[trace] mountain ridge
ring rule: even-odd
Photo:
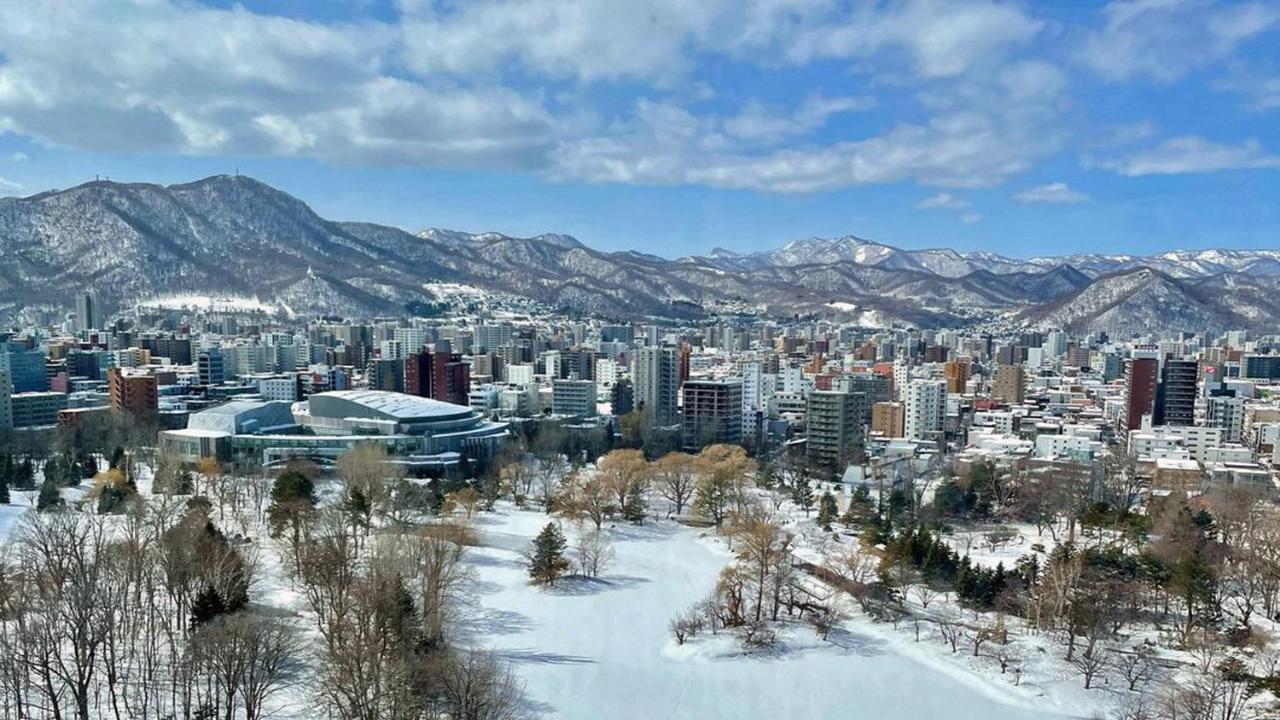
[[[123,305],[174,291],[253,295],[286,305],[291,313],[396,314],[416,302],[432,301],[429,282],[452,282],[528,297],[556,308],[620,318],[655,316],[689,319],[743,311],[782,315],[828,315],[855,322],[939,327],[988,322],[1035,324],[1062,322],[1081,329],[1135,330],[1154,313],[1165,313],[1175,326],[1185,323],[1216,329],[1237,322],[1258,327],[1267,321],[1280,267],[1280,250],[1178,250],[1151,256],[1091,254],[1015,259],[991,251],[905,250],[856,236],[796,238],[776,250],[744,253],[718,247],[707,254],[670,259],[634,250],[609,252],[594,249],[569,234],[547,233],[530,237],[429,228],[414,233],[378,223],[329,221],[293,195],[246,176],[217,175],[174,185],[97,181],[20,198],[0,198],[0,312],[38,303],[65,307],[72,293],[81,286],[99,293],[108,304]],[[1154,272],[1128,281],[1157,291],[1162,303],[1141,302],[1117,280],[1139,267]],[[1132,300],[1132,310],[1103,305],[1114,296]]]

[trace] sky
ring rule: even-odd
[[[635,249],[673,257],[721,247],[739,251],[770,249],[798,237],[853,235],[907,248],[948,247],[1025,256],[1087,252],[1151,253],[1184,248],[1280,248],[1280,1],[1146,0],[1019,2],[987,0],[264,0],[237,2],[181,0],[0,0],[0,195],[27,195],[94,179],[170,183],[239,171],[291,192],[329,218],[525,235],[561,231],[603,250]]]

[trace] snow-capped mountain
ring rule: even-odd
[[[355,315],[398,312],[432,298],[424,283],[449,282],[528,297],[555,307],[619,318],[658,316],[697,318],[733,307],[772,313],[834,315],[858,321],[940,327],[1001,318],[1122,332],[1152,326],[1185,328],[1262,327],[1277,317],[1271,299],[1280,295],[1280,251],[1178,251],[1155,256],[1091,255],[1019,260],[988,252],[959,252],[948,249],[904,250],[853,236],[799,239],[771,252],[741,253],[719,248],[706,255],[671,260],[637,251],[600,252],[567,235],[547,234],[524,238],[432,228],[416,234],[378,224],[327,221],[298,199],[248,177],[216,176],[176,186],[98,182],[24,198],[0,198],[0,314],[31,303],[69,307],[75,290],[92,288],[107,306],[178,294],[247,298],[298,314],[331,313]]]

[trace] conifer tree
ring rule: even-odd
[[[61,506],[63,502],[57,485],[48,481],[44,481],[41,485],[39,494],[37,498],[37,510],[42,511],[51,510]]]
[[[838,514],[838,509],[836,500],[830,491],[825,491],[822,495],[820,501],[817,522],[820,527],[827,531],[831,531],[831,526]]]
[[[204,589],[197,595],[192,604],[190,625],[193,629],[228,612],[222,597],[212,585],[206,585]]]
[[[14,475],[14,486],[20,489],[29,490],[35,488],[34,479],[34,466],[30,458],[25,458],[22,463],[18,465]]]
[[[538,584],[554,585],[555,580],[562,576],[568,569],[569,563],[563,554],[568,544],[563,534],[554,523],[548,523],[534,540],[529,563],[529,573],[534,582]]]

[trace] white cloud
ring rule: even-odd
[[[1235,145],[1215,143],[1198,136],[1185,136],[1166,140],[1154,147],[1135,152],[1125,157],[1097,162],[1099,166],[1125,176],[1166,175],[1211,172],[1224,170],[1280,168],[1280,155],[1269,154],[1256,140],[1251,139]]]
[[[23,186],[21,183],[0,176],[0,189],[5,190],[21,190]]]
[[[967,208],[971,205],[968,201],[957,197],[949,193],[942,192],[922,200],[916,205],[917,209],[945,209],[954,210]]]
[[[725,119],[723,123],[724,131],[732,137],[763,143],[775,143],[794,136],[806,135],[822,127],[830,117],[838,114],[870,110],[877,105],[875,98],[867,96],[834,97],[810,96],[792,113],[763,107],[759,102],[752,102],[738,115]]]
[[[984,217],[979,213],[975,212],[971,212],[961,215],[959,219],[962,223],[969,224],[974,224],[981,221]]]
[[[1264,76],[1240,74],[1234,77],[1216,82],[1213,86],[1220,90],[1241,94],[1246,97],[1248,107],[1257,111],[1267,111],[1280,108],[1280,75]]]
[[[1062,135],[1055,127],[1067,80],[1045,62],[1009,60],[1010,53],[1029,44],[1043,26],[1017,5],[989,0],[962,3],[933,0],[849,4],[840,0],[599,0],[476,0],[459,4],[402,0],[399,22],[323,23],[163,0],[129,3],[87,0],[77,3],[0,4],[0,129],[45,142],[100,151],[303,156],[337,164],[430,166],[519,170],[570,180],[640,183],[691,183],[774,192],[809,192],[851,185],[911,180],[926,186],[965,188],[998,185],[1058,148]],[[893,65],[900,54],[916,77],[892,79],[923,110],[894,125],[863,123],[856,132],[837,127],[815,139],[835,116],[875,108],[876,98],[856,92],[812,95],[789,108],[747,100],[736,113],[705,111],[706,80],[686,77],[706,55],[774,68],[824,57]],[[586,85],[616,81],[621,100],[593,113]]]
[[[734,145],[709,122],[670,108],[659,112],[640,110],[641,123],[616,134],[566,142],[555,153],[555,176],[601,182],[672,184],[697,184],[772,192],[813,192],[846,186],[914,180],[925,185],[954,188],[991,187],[1030,167],[1034,159],[1047,150],[1046,137],[1035,128],[1007,124],[1002,118],[967,112],[936,117],[922,125],[902,124],[878,136],[819,147],[782,148],[758,154]]]
[[[905,54],[916,72],[925,77],[956,77],[975,66],[1003,56],[1012,48],[1029,43],[1043,28],[1044,23],[1029,16],[1016,5],[982,0],[973,2],[947,2],[940,0],[911,0],[899,3],[859,5],[849,16],[806,28],[795,36],[787,50],[790,60],[802,63],[817,58],[864,58],[880,52],[895,51]]]
[[[1016,194],[1014,198],[1017,202],[1025,204],[1064,204],[1079,203],[1088,200],[1087,196],[1070,188],[1066,182],[1054,182],[1029,188]]]
[[[446,81],[414,82],[395,78],[390,69],[396,34],[392,27],[378,23],[322,24],[253,13],[240,7],[223,10],[158,2],[0,4],[0,128],[54,143],[105,151],[308,155],[329,161],[386,164],[445,164],[464,161],[469,166],[542,167],[557,123],[540,102],[496,85],[463,86]]]
[[[20,150],[9,155],[9,160],[16,163],[25,161],[28,159],[28,155]]]
[[[1125,81],[1144,76],[1161,82],[1172,82],[1199,68],[1210,65],[1231,55],[1239,45],[1280,26],[1280,8],[1271,3],[1251,2],[1215,2],[1211,0],[1114,0],[1102,9],[1103,25],[1088,35],[1077,54],[1080,61],[1103,77],[1115,81]]]

